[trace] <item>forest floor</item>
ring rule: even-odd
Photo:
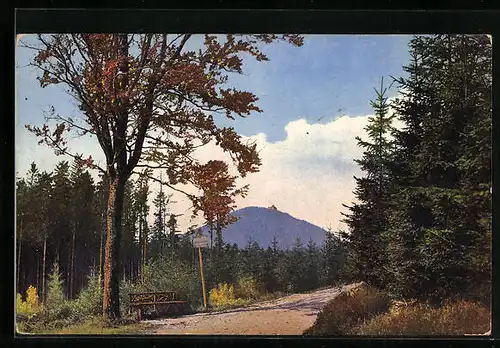
[[[345,291],[357,286],[359,284],[351,284],[343,287],[333,287],[319,290],[308,293],[295,294],[269,301],[258,303],[245,307],[215,312],[199,313],[176,318],[169,318],[145,321],[152,334],[175,334],[214,335],[300,335],[313,324],[320,310],[343,290]]]

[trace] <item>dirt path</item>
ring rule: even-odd
[[[306,294],[295,294],[271,301],[255,304],[247,307],[212,313],[202,313],[181,317],[146,321],[154,326],[154,334],[175,334],[224,335],[301,335],[303,331],[313,324],[319,312],[327,302],[337,296],[342,289],[347,290],[359,284],[352,284],[339,288],[329,288]]]

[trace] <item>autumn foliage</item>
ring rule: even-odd
[[[38,35],[38,46],[30,46],[36,53],[32,63],[40,72],[39,79],[41,88],[60,83],[77,103],[81,116],[77,119],[58,114],[53,107],[46,116],[47,123],[41,126],[26,125],[28,129],[40,138],[40,142],[54,149],[56,154],[71,156],[81,165],[98,170],[110,181],[107,215],[107,236],[105,252],[104,301],[103,315],[107,318],[119,318],[119,256],[124,190],[126,180],[140,168],[165,170],[169,179],[162,183],[173,190],[184,192],[176,184],[198,184],[200,189],[210,197],[189,196],[197,208],[210,210],[209,215],[222,213],[214,207],[214,189],[204,187],[205,169],[222,175],[228,184],[234,181],[220,163],[210,162],[204,166],[192,155],[196,149],[212,141],[231,156],[240,176],[257,171],[260,163],[255,144],[245,144],[232,127],[218,127],[215,118],[220,116],[232,119],[263,111],[256,105],[258,98],[251,92],[238,90],[228,85],[229,74],[243,72],[243,56],[249,55],[262,62],[269,59],[262,50],[262,45],[282,40],[301,47],[303,38],[299,35],[227,35],[223,38],[213,35],[205,35],[201,47],[188,49],[186,43],[192,38],[192,34],[69,34]],[[105,166],[99,165],[89,156],[73,153],[67,146],[66,138],[69,133],[92,136],[97,140],[105,156]],[[223,211],[231,203],[231,198],[243,192],[227,190],[215,194]],[[149,171],[142,173],[153,177]]]

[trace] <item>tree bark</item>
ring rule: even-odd
[[[142,270],[143,250],[143,241],[142,222],[142,214],[139,213],[139,249],[140,247],[139,253],[139,257],[140,259],[138,263],[138,275],[139,279],[142,279],[142,274],[143,274]]]
[[[37,267],[36,276],[36,283],[37,295],[40,299],[41,294],[39,285],[40,275],[40,261],[38,253],[38,251],[37,250],[36,257],[36,269]]]
[[[42,303],[45,304],[46,300],[46,247],[47,237],[45,234],[44,239],[43,252],[42,271]]]
[[[99,252],[99,266],[98,281],[100,286],[102,287],[102,280],[103,260],[103,243],[104,227],[104,223],[101,224],[100,249]],[[104,221],[104,213],[102,213],[102,222]]]
[[[70,273],[69,292],[69,299],[73,299],[74,288],[73,290],[74,276],[74,270],[75,250],[75,244],[76,230],[74,227],[73,231],[72,242],[71,258]]]
[[[108,205],[107,212],[107,232],[105,249],[104,270],[103,310],[103,319],[114,321],[121,318],[119,296],[120,264],[119,254],[122,228],[121,224],[123,204],[125,181],[118,176],[110,180]]]
[[[144,215],[142,220],[144,225],[143,228],[143,257],[142,264],[143,262],[142,269],[144,270],[146,266],[147,262],[147,246],[148,242],[147,225],[147,220]]]
[[[19,246],[18,250],[17,267],[17,281],[16,292],[20,292],[19,284],[20,280],[20,261],[21,257],[22,233],[22,218],[20,221]]]

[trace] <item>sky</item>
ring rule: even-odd
[[[252,206],[268,207],[274,205],[281,211],[324,228],[346,228],[341,221],[341,212],[347,212],[341,204],[351,204],[355,182],[353,176],[363,175],[353,160],[360,157],[362,153],[355,140],[356,136],[364,137],[368,117],[374,113],[369,104],[375,96],[374,88],[379,87],[381,78],[388,82],[391,76],[398,77],[404,75],[402,67],[408,63],[408,42],[412,37],[405,35],[305,35],[303,47],[295,47],[282,41],[262,48],[271,61],[261,62],[244,58],[243,74],[230,76],[229,83],[236,88],[253,92],[259,98],[258,105],[264,112],[233,120],[215,119],[218,124],[232,127],[244,137],[257,142],[262,162],[260,171],[238,181],[239,185],[250,184],[247,198],[237,200],[237,208]],[[54,105],[56,112],[75,118],[81,117],[74,101],[58,86],[42,88],[36,79],[38,72],[27,65],[33,57],[33,52],[19,46],[16,51],[16,171],[18,176],[24,176],[33,160],[41,170],[52,171],[57,162],[70,158],[55,155],[51,149],[37,144],[38,139],[24,128],[25,124],[40,125],[44,124],[44,112]],[[71,151],[91,156],[98,162],[104,163],[102,152],[95,138],[71,138],[68,142]],[[183,214],[179,219],[181,231],[191,224],[202,224],[202,219],[190,220],[190,205],[187,199],[175,193],[173,198],[177,202],[170,207],[172,213]],[[228,158],[213,145],[209,145],[196,153],[200,161]],[[20,41],[33,44],[37,38],[32,35],[24,35]],[[190,44],[195,48],[202,36],[195,36]],[[394,98],[399,92],[393,87],[387,95]],[[151,202],[158,189],[157,185],[152,184]]]

